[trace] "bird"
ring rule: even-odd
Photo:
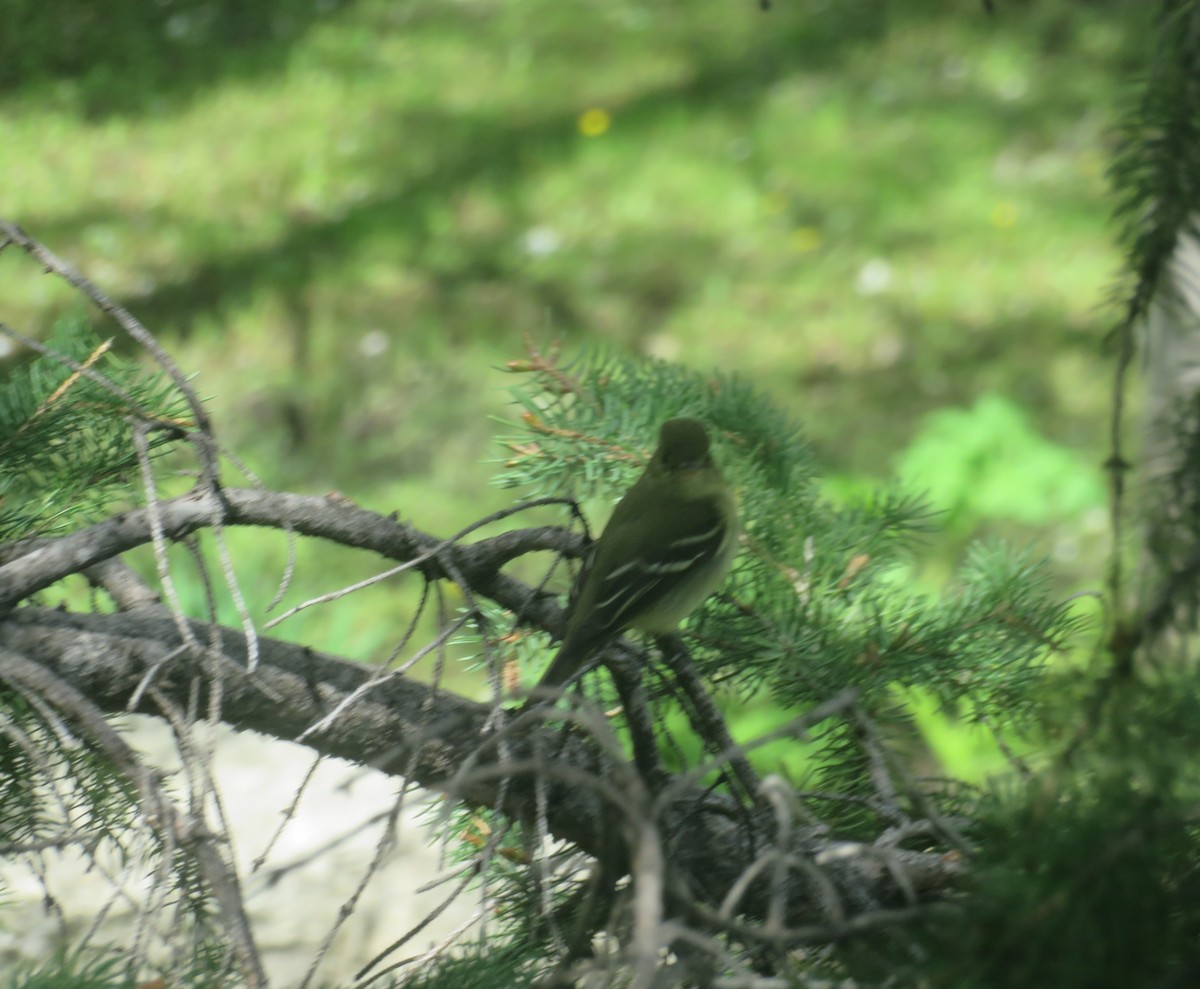
[[[656,448],[644,471],[618,503],[602,533],[587,554],[570,596],[566,630],[559,650],[531,694],[536,699],[566,685],[589,668],[588,662],[599,650],[630,628],[662,636],[671,632],[721,584],[737,552],[739,528],[734,497],[712,457],[709,436],[704,424],[693,417],[676,417],[662,423]]]

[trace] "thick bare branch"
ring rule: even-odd
[[[586,733],[541,726],[506,733],[506,761],[498,759],[498,736],[486,728],[493,709],[397,676],[366,692],[323,730],[305,737],[310,748],[402,776],[476,806],[495,807],[514,819],[532,820],[537,806],[533,777],[548,763],[538,752],[552,752],[554,771],[542,774],[551,793],[544,803],[550,833],[627,872],[631,861],[621,811],[586,781],[610,779],[620,770]],[[212,689],[209,673],[185,647],[173,620],[146,612],[114,615],[84,615],[21,607],[0,624],[0,646],[41,664],[109,712],[125,711],[147,671],[157,668],[155,684],[158,693],[182,704]],[[244,637],[220,628],[222,719],[234,726],[294,741],[370,679],[378,671],[300,646],[262,637],[257,671],[248,673]],[[769,814],[749,814],[721,795],[698,786],[683,788],[660,808],[659,827],[679,892],[716,906],[765,849],[777,849],[775,825]],[[846,902],[894,906],[938,895],[952,883],[960,868],[954,857],[895,849],[885,863],[869,849],[831,841],[820,829],[797,829],[791,851],[821,865],[821,883],[802,869],[792,871],[787,899],[789,924],[825,923],[828,884],[843,893]],[[765,918],[772,898],[769,882],[748,890],[740,905],[745,916]],[[197,641],[207,641],[213,630],[197,622],[193,630]],[[157,713],[141,691],[138,710]],[[905,882],[897,884],[894,869],[903,869]]]
[[[453,570],[469,579],[475,591],[519,613],[523,619],[536,624],[557,623],[558,611],[552,595],[534,595],[527,586],[498,573],[505,562],[525,553],[541,550],[571,551],[577,549],[579,538],[559,526],[517,530],[468,544],[439,539],[389,517],[361,508],[341,498],[299,495],[255,489],[226,488],[221,499],[200,490],[156,505],[156,513],[168,538],[179,539],[219,520],[223,526],[244,525],[286,529],[409,562],[429,579],[449,579]],[[121,513],[63,538],[38,541],[0,568],[0,609],[8,608],[68,576],[151,541],[152,513],[143,509]]]
[[[476,806],[496,808],[514,820],[534,821],[544,811],[548,832],[597,857],[611,874],[627,874],[635,865],[627,809],[604,795],[625,768],[586,731],[541,724],[541,714],[498,729],[495,710],[412,681],[299,646],[258,637],[256,666],[251,667],[245,634],[197,623],[180,627],[181,619],[150,608],[119,615],[77,615],[23,607],[0,622],[0,645],[43,665],[108,712],[132,710],[155,714],[162,702],[206,708],[209,695],[220,693],[220,717],[238,729],[250,729],[405,777]],[[21,546],[0,569],[0,606],[9,608],[72,573],[97,568],[153,538],[155,527],[171,540],[217,524],[274,527],[367,550],[409,565],[428,580],[453,580],[510,610],[525,623],[556,630],[562,618],[556,599],[501,572],[508,560],[532,551],[578,552],[580,537],[561,527],[516,530],[467,544],[460,540],[477,526],[444,540],[338,498],[312,497],[253,489],[225,489],[220,496],[202,491],[116,516],[69,536]],[[832,842],[820,828],[794,828],[786,849],[766,808],[746,809],[728,797],[683,780],[669,786],[669,798],[658,801],[654,822],[671,875],[670,901],[719,905],[736,886],[741,915],[795,928],[829,923],[829,898],[874,909],[910,904],[943,892],[958,872],[957,862],[936,854],[891,849],[885,861],[868,847]],[[804,864],[787,870],[762,868],[765,856]]]

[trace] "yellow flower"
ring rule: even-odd
[[[611,114],[603,108],[594,107],[586,110],[579,116],[577,123],[578,130],[584,137],[594,137],[602,135],[611,127]]]
[[[996,204],[991,210],[990,219],[991,224],[998,229],[1008,229],[1016,224],[1018,217],[1018,209],[1013,203],[1005,201]]]
[[[773,190],[765,196],[764,205],[765,211],[770,215],[781,215],[787,210],[790,204],[790,198],[787,194],[780,190]]]
[[[802,253],[808,253],[816,250],[822,246],[823,236],[819,228],[810,225],[796,228],[791,235],[791,244],[793,249]]]

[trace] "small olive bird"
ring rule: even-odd
[[[739,530],[733,497],[711,456],[709,438],[704,426],[694,418],[671,418],[662,424],[657,448],[642,475],[618,503],[600,538],[592,546],[573,588],[566,633],[558,652],[534,692],[563,686],[585,669],[591,656],[629,627],[659,635],[673,632],[679,623],[719,586],[735,557]]]

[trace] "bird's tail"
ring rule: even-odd
[[[568,634],[552,661],[531,692],[527,706],[543,702],[560,696],[563,689],[592,667],[592,660],[596,650],[593,643],[581,642],[579,637]]]

